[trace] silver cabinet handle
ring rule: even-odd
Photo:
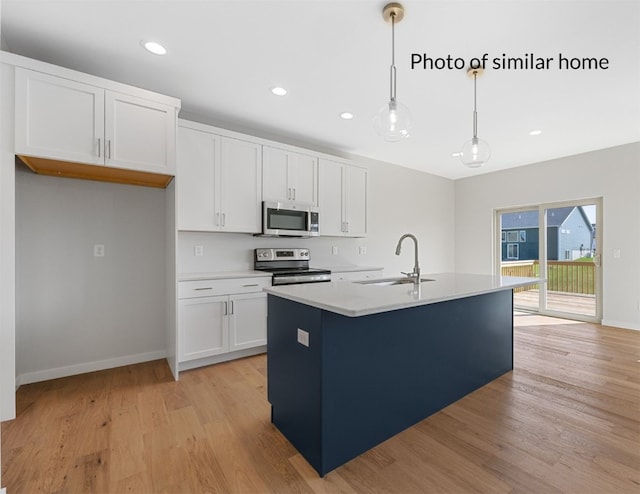
[[[345,232],[349,232],[349,223],[347,222],[345,222]]]
[[[215,224],[216,226],[220,226],[220,213],[216,213],[216,217]]]
[[[260,285],[256,283],[257,284],[246,284],[242,286],[244,287],[256,287]]]
[[[291,190],[293,189],[289,188],[287,190],[287,199],[290,200],[291,200]]]
[[[193,290],[197,291],[208,290],[212,290],[212,287],[199,287],[201,288],[196,288]]]
[[[228,315],[228,304],[225,300],[225,302],[223,302],[224,306],[224,314],[225,316]]]
[[[232,301],[230,301],[230,314],[233,315],[234,313],[234,302]]]
[[[107,140],[107,159],[111,159],[111,140]]]
[[[226,222],[226,214],[224,213],[222,213],[222,225],[220,225],[224,227]]]
[[[97,141],[97,156],[100,157],[101,157],[101,138],[98,138]]]
[[[296,188],[292,188],[293,194],[292,200],[294,200],[295,202],[296,198]]]

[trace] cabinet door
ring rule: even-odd
[[[263,146],[263,171],[262,192],[263,200],[267,201],[282,202],[288,202],[292,201],[292,192],[289,184],[288,171],[288,157],[285,151],[267,146]]]
[[[15,140],[16,154],[91,164],[104,164],[104,90],[93,86],[17,67],[15,71],[16,75],[15,100]]]
[[[120,93],[108,91],[105,94],[105,135],[106,145],[105,152],[107,165],[117,167],[172,175],[175,174],[176,148],[175,140],[176,118],[175,108],[164,104]]]
[[[317,179],[317,166],[318,161],[316,157],[295,153],[289,153],[289,169],[290,183],[292,190],[292,198],[294,202],[306,204],[311,204],[317,206],[318,202],[317,193],[318,188]]]
[[[183,127],[178,127],[178,175],[176,179],[178,191],[177,201],[178,219],[178,229],[182,230],[205,231],[216,231],[219,227],[214,220],[218,219],[219,224],[219,213],[216,207],[214,191],[219,179],[216,175],[216,165],[219,161],[220,149],[220,137],[216,135]]]
[[[344,216],[347,235],[354,237],[364,237],[367,233],[367,170],[359,167],[345,165],[344,170]]]
[[[234,295],[229,297],[230,305],[229,331],[230,339],[230,351],[254,347],[266,344],[267,330],[267,293],[252,293],[254,294]]]
[[[329,160],[321,159],[319,165],[319,230],[321,235],[328,236],[344,236],[344,219],[342,214],[343,192],[343,165]]]
[[[222,230],[232,232],[257,233],[261,232],[261,187],[262,181],[261,148],[260,144],[225,137],[221,137],[220,175],[220,200],[222,216]]]
[[[216,297],[208,297],[179,300],[179,358],[181,362],[220,354],[228,352],[229,347],[228,332],[228,315],[229,305],[227,296],[220,296]]]

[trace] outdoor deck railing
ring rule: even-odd
[[[595,264],[592,262],[574,261],[547,261],[547,290],[552,291],[583,294],[595,294]],[[538,260],[531,261],[521,261],[503,262],[501,265],[502,276],[539,277],[540,269]],[[515,289],[515,291],[525,291],[533,288],[537,288],[537,285],[531,285]]]

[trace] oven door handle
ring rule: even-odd
[[[307,282],[322,282],[331,281],[331,274],[317,274],[315,275],[302,275],[280,276],[275,277],[272,282],[274,286],[277,285],[281,285],[298,283]]]

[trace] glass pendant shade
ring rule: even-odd
[[[476,168],[481,166],[489,160],[491,153],[490,148],[487,142],[474,136],[473,138],[464,144],[460,152],[460,159],[463,164],[471,168]]]
[[[380,109],[374,119],[374,127],[377,133],[389,142],[396,142],[401,140],[410,136],[412,126],[410,113],[407,107],[395,100],[391,100]]]

